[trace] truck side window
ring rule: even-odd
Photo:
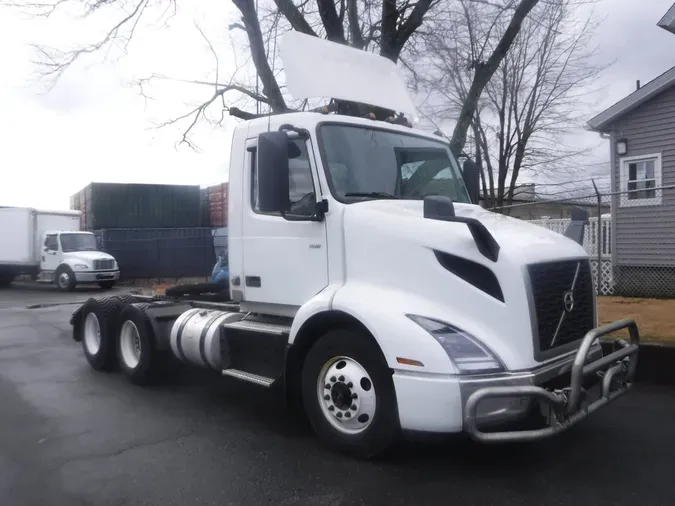
[[[314,213],[316,200],[314,190],[311,168],[306,142],[299,139],[289,141],[293,143],[299,148],[301,154],[297,157],[289,159],[290,214],[305,215],[310,216]],[[252,187],[251,204],[254,212],[261,214],[267,214],[260,211],[257,204],[257,197],[258,193],[257,176],[256,151],[252,151],[251,160]]]
[[[44,246],[47,249],[51,251],[58,251],[58,247],[57,236],[55,235],[47,235],[45,239]]]

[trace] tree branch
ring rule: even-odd
[[[478,100],[484,88],[496,70],[508,51],[521,28],[523,21],[539,0],[522,0],[512,15],[510,23],[487,62],[476,70],[470,89],[459,115],[452,137],[450,145],[453,153],[457,154],[461,152],[466,141],[466,135],[477,106]]]

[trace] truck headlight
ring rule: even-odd
[[[461,374],[475,374],[500,372],[505,370],[504,366],[494,353],[476,339],[465,332],[444,322],[416,315],[406,315],[412,320],[434,337],[441,345],[453,363],[459,370]]]
[[[87,264],[75,264],[74,267],[76,269],[82,270],[86,270],[90,268],[89,267]]]

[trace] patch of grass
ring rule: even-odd
[[[600,324],[604,324],[621,319],[632,319],[636,321],[642,341],[675,343],[675,300],[616,297],[598,297],[598,308]],[[620,332],[613,335],[617,337],[628,337],[627,332]]]

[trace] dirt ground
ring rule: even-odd
[[[621,319],[634,319],[637,323],[642,341],[650,341],[675,343],[675,300],[652,299],[613,297],[598,297],[598,307],[601,324]]]

